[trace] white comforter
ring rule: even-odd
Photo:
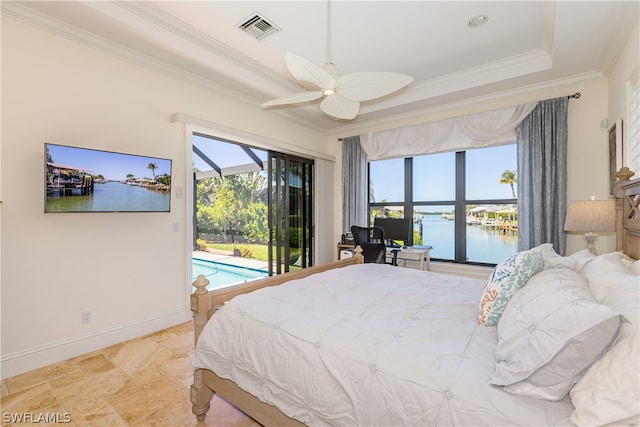
[[[551,425],[568,425],[572,407],[568,397],[558,402],[549,402],[510,394],[489,383],[495,364],[494,351],[497,339],[495,327],[479,326],[477,318],[478,300],[484,285],[483,281],[377,264],[361,264],[334,270],[234,298],[215,314],[201,334],[193,360],[194,366],[211,369],[224,378],[228,378],[261,400],[276,406],[284,413],[311,426],[332,425],[346,426]]]

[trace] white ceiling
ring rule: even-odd
[[[411,85],[387,97],[362,104],[359,116],[351,122],[335,120],[320,112],[317,102],[302,106],[278,107],[273,114],[286,114],[315,128],[330,131],[394,117],[415,111],[506,91],[535,89],[566,85],[598,75],[607,75],[639,19],[639,1],[358,1],[332,0],[332,60],[343,73],[359,71],[385,71],[409,74],[415,78]],[[293,52],[319,65],[326,61],[327,1],[232,1],[80,1],[2,2],[3,12],[54,30],[59,33],[133,60],[215,87],[258,106],[265,101],[307,90],[292,80],[284,61],[285,52]],[[256,11],[278,27],[279,31],[259,41],[236,27]],[[489,16],[488,23],[478,28],[468,28],[467,21],[480,13]]]

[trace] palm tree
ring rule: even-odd
[[[151,170],[153,174],[154,181],[155,183],[156,179],[155,170],[158,169],[158,168],[157,164],[153,163],[149,163],[147,167],[147,168]]]
[[[510,185],[512,193],[513,199],[516,199],[516,193],[515,195],[514,184],[518,182],[517,181],[516,171],[510,170],[505,170],[502,174],[500,180],[499,178],[499,183],[502,184],[506,184]]]

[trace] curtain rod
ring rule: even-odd
[[[581,93],[579,92],[577,92],[573,94],[568,96],[569,99],[579,99],[581,97]],[[338,138],[338,141],[341,142],[343,141],[343,138]]]

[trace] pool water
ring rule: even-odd
[[[192,273],[194,281],[200,273],[210,282],[206,289],[214,289],[234,285],[261,278],[266,277],[267,273],[266,271],[217,262],[193,258],[192,261]]]

